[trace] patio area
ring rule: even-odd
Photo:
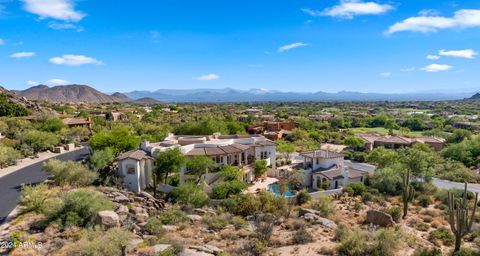
[[[252,185],[248,187],[248,192],[251,193],[255,193],[263,189],[267,189],[267,187],[269,184],[277,182],[279,180],[276,178],[268,177],[263,181],[257,181]]]

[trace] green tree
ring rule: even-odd
[[[217,167],[217,165],[210,157],[204,156],[196,156],[189,158],[186,162],[186,166],[189,171],[189,173],[197,176],[198,178],[197,182],[200,181],[201,177],[212,170]]]
[[[134,148],[138,148],[140,141],[139,137],[132,135],[128,129],[123,127],[120,127],[113,130],[107,131],[102,131],[94,135],[90,138],[89,143],[90,147],[94,150],[102,150],[107,148],[111,148],[116,156],[119,153],[134,149]]]
[[[182,153],[178,147],[173,149],[169,149],[163,152],[158,152],[159,154],[155,161],[156,161],[156,165],[153,173],[154,175],[153,179],[154,181],[154,191],[156,191],[156,187],[157,182],[162,182],[167,183],[167,180],[170,173],[174,173],[179,172],[181,168],[185,166],[186,160],[185,156]]]
[[[46,132],[54,132],[52,133],[58,132],[62,129],[67,127],[60,118],[52,117],[54,118],[47,118],[39,123],[39,129]]]
[[[104,148],[106,149],[95,151],[89,159],[90,166],[93,170],[98,171],[104,170],[112,164],[114,160],[114,155],[113,150],[109,148]]]
[[[265,160],[256,160],[254,164],[254,174],[256,178],[258,178],[265,174],[267,170],[267,161]]]
[[[47,162],[43,164],[43,169],[51,175],[57,184],[61,185],[82,186],[90,185],[97,178],[97,174],[86,167],[80,163],[72,161],[68,161],[64,162],[59,160],[52,159]]]
[[[14,163],[14,161],[20,158],[21,157],[21,153],[13,148],[0,145],[0,168],[2,168],[10,165]]]
[[[243,171],[238,168],[234,166],[227,165],[223,165],[220,169],[220,174],[219,174],[222,179],[222,180],[227,181],[242,180],[244,176],[244,175]]]
[[[359,150],[359,149],[363,148],[363,147],[365,143],[361,138],[359,138],[352,136],[347,136],[344,140],[344,144],[350,146],[351,148],[355,150]]]
[[[228,198],[233,195],[237,195],[239,194],[247,188],[247,186],[244,181],[237,180],[234,180],[230,181],[224,181],[217,184],[213,189],[213,194],[214,198],[219,199],[223,199]]]
[[[290,160],[290,154],[294,153],[295,151],[295,145],[291,143],[287,142],[283,140],[279,140],[278,142],[277,140],[276,150],[281,153],[283,154],[284,159]]]

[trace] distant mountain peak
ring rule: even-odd
[[[476,92],[478,93],[476,93],[469,98],[471,99],[480,99],[480,93]]]

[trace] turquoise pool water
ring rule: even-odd
[[[280,195],[280,193],[279,184],[273,183],[268,185],[267,184],[267,189],[272,192],[278,195]],[[290,190],[290,185],[287,190],[283,194],[283,196],[287,197],[296,195]]]

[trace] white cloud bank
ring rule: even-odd
[[[38,15],[41,19],[49,18],[66,21],[67,22],[77,22],[84,18],[85,14],[79,11],[75,10],[74,1],[70,0],[22,0],[24,3],[24,9],[28,12]]]
[[[436,72],[445,71],[449,70],[453,68],[453,66],[442,64],[432,64],[427,66],[421,69],[424,71],[429,72]]]
[[[45,82],[49,85],[56,86],[62,85],[66,85],[70,84],[70,82],[62,79],[51,79]]]
[[[58,65],[77,66],[88,64],[103,65],[103,62],[100,61],[94,58],[85,56],[83,55],[76,55],[69,54],[59,57],[54,57],[49,60],[50,62]]]
[[[477,54],[474,50],[470,49],[460,50],[448,50],[450,51],[444,50],[443,49],[439,51],[439,55],[444,56],[455,57],[462,58],[473,59],[476,54],[477,56]]]
[[[215,74],[206,74],[208,75],[204,75],[197,77],[194,78],[195,80],[206,81],[218,80],[220,77],[219,75]]]
[[[455,28],[460,29],[480,26],[480,9],[463,9],[455,12],[453,17],[444,17],[435,15],[411,17],[399,22],[398,22],[391,26],[389,28],[385,33],[387,34],[391,34],[404,31],[419,32],[425,33],[428,32],[435,32],[441,29],[450,29]]]
[[[18,53],[14,53],[9,56],[11,58],[26,58],[35,56],[35,52],[16,52]]]
[[[440,56],[436,55],[432,55],[430,54],[426,56],[427,59],[432,60],[436,60],[440,59]]]
[[[378,15],[386,13],[395,8],[391,5],[387,4],[381,4],[374,2],[365,2],[358,0],[341,0],[339,4],[333,7],[327,8],[322,11],[314,10],[306,8],[300,10],[312,16],[327,16],[346,19],[351,19],[356,16],[365,15]]]
[[[287,51],[300,47],[304,47],[310,45],[302,42],[297,42],[295,43],[294,43],[286,45],[279,47],[277,51],[281,53]]]

